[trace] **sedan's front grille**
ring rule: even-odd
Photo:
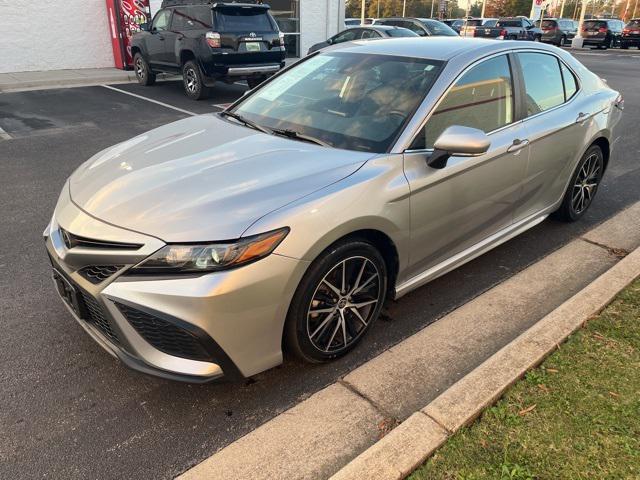
[[[78,273],[84,278],[94,284],[99,284],[106,280],[116,273],[125,266],[123,265],[93,265],[82,268]]]
[[[92,249],[124,250],[139,250],[143,245],[141,244],[118,242],[100,240],[83,237],[74,234],[62,228],[59,229],[66,247],[69,249],[77,247]]]
[[[79,288],[81,299],[85,306],[83,319],[97,328],[110,340],[117,345],[120,343],[117,335],[113,329],[108,319],[104,315],[103,309],[95,299],[90,294]]]
[[[211,361],[211,357],[196,336],[190,332],[172,323],[158,317],[120,303],[115,303],[121,312],[138,333],[150,344],[157,349],[169,355],[195,360],[204,361]]]

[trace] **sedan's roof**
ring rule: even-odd
[[[507,45],[513,48],[515,41],[501,41],[464,37],[434,37],[427,38],[417,37],[395,38],[377,42],[361,41],[355,41],[337,45],[334,50],[358,53],[403,56],[447,61],[461,53],[477,52],[479,54],[485,54],[504,50]],[[516,42],[521,46],[527,42]],[[326,51],[334,51],[333,47]]]

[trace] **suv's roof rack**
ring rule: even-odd
[[[176,6],[193,5],[210,5],[214,8],[218,6],[261,6],[266,8],[270,8],[270,5],[264,4],[262,0],[244,0],[240,2],[236,1],[201,0],[163,0],[161,8]]]

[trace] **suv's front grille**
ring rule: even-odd
[[[195,335],[184,329],[170,322],[120,303],[115,303],[121,312],[138,333],[150,344],[157,349],[169,355],[195,360],[204,361],[211,361],[211,357]]]
[[[106,280],[116,273],[125,266],[123,265],[94,265],[85,267],[78,271],[79,274],[87,280],[94,284],[99,284]]]
[[[110,340],[119,346],[119,339],[112,327],[109,321],[105,318],[103,310],[97,301],[89,294],[80,288],[79,290],[82,302],[84,303],[85,309],[84,315],[82,315],[83,319],[97,328]]]

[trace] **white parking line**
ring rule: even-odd
[[[101,85],[102,87],[124,94],[156,104],[173,110],[193,116],[199,115],[193,112],[176,107],[153,99],[136,94],[117,88],[107,85]]]
[[[12,138],[9,134],[0,127],[0,139],[3,140],[11,140]]]

